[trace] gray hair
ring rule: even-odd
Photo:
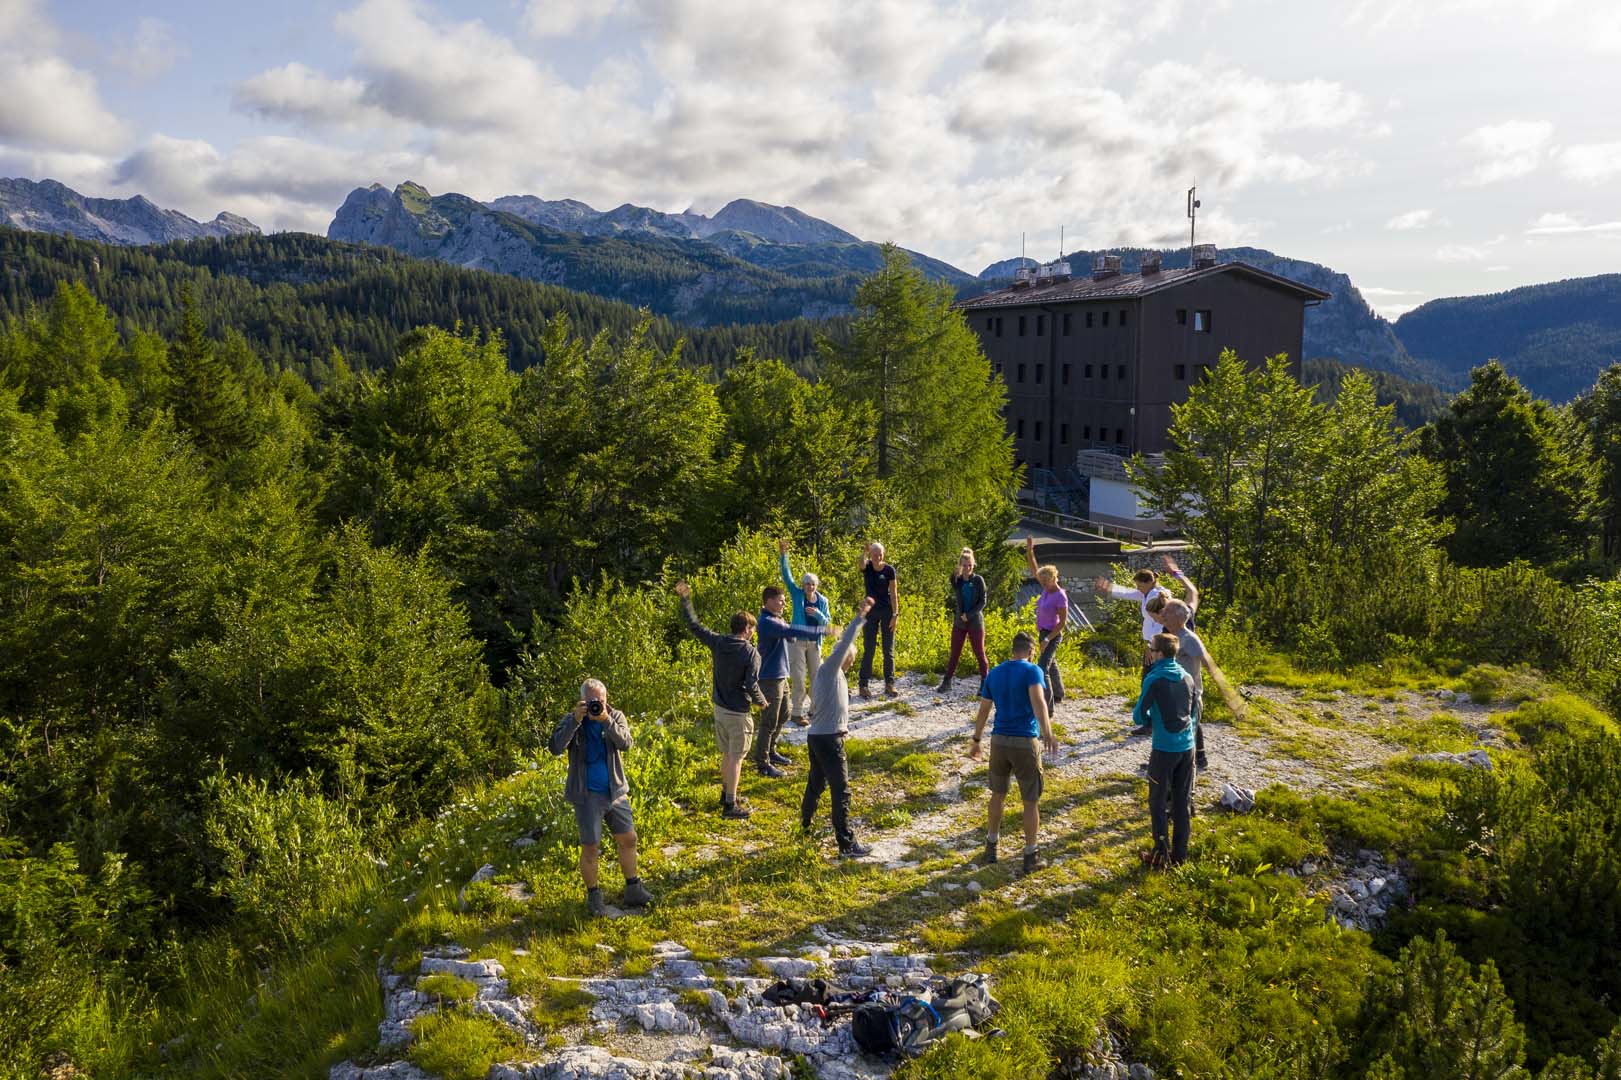
[[[605,685],[601,680],[594,678],[590,678],[582,683],[580,690],[580,697],[583,699],[587,698],[590,691],[594,689],[600,692],[605,700],[607,696],[607,689]]]
[[[1191,609],[1185,601],[1173,598],[1165,603],[1161,611],[1161,615],[1174,611],[1179,612],[1185,619],[1191,616]]]
[[[802,575],[801,584],[802,588],[819,587],[819,579],[815,573],[807,572]]]

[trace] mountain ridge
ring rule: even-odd
[[[199,222],[177,211],[160,207],[141,194],[121,199],[88,197],[51,178],[35,182],[25,178],[0,178],[0,223],[29,231],[44,232],[118,244],[151,244],[181,240],[262,233],[258,226],[242,216],[223,211],[209,222]]]

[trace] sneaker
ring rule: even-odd
[[[762,776],[770,778],[782,778],[787,775],[780,769],[769,763],[760,763],[757,767],[757,772]]]
[[[606,903],[600,887],[587,890],[587,906],[589,914],[594,917],[605,917],[607,913]]]
[[[1152,729],[1151,725],[1142,725],[1133,728],[1129,733],[1130,737],[1144,737],[1152,734]]]
[[[1025,851],[1022,857],[1021,873],[1028,874],[1033,872],[1042,865],[1038,852],[1032,851]]]
[[[1209,766],[1207,755],[1203,752],[1199,752],[1196,756],[1196,769],[1201,772],[1206,771]]]
[[[645,907],[651,904],[653,900],[652,894],[638,878],[636,881],[627,882],[623,894],[623,901],[626,906],[633,907]]]
[[[795,764],[793,759],[777,751],[773,750],[769,755],[769,761],[773,764],[780,766],[789,766]]]
[[[750,818],[753,809],[741,799],[735,802],[723,804],[721,814],[722,818],[738,820]]]
[[[893,698],[899,695],[893,680],[886,680],[884,693],[886,697]]]
[[[801,727],[807,727],[811,724],[808,718],[802,715],[796,715],[791,717],[791,722],[795,725]]]
[[[840,859],[857,859],[865,857],[871,854],[871,848],[857,841],[846,847],[840,847],[839,854]]]
[[[946,677],[939,683],[935,689],[937,693],[949,693],[952,687],[952,678]]]
[[[1138,773],[1146,775],[1149,773],[1150,763],[1145,761],[1136,768]]]
[[[986,845],[980,861],[987,865],[996,863],[998,860],[998,855],[997,844],[988,842]]]

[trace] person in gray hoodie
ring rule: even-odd
[[[627,907],[644,907],[654,899],[638,876],[635,832],[622,754],[630,749],[634,740],[624,714],[608,705],[606,686],[598,679],[588,679],[581,687],[579,701],[558,721],[547,746],[553,755],[567,754],[568,768],[564,795],[574,808],[581,841],[580,869],[587,891],[587,908],[593,916],[606,915],[606,906],[599,883],[599,856],[604,823],[612,835],[625,881],[623,901]]]
[[[801,809],[801,828],[809,832],[824,787],[830,788],[832,821],[841,858],[857,858],[870,854],[870,849],[857,841],[849,823],[849,776],[844,741],[848,732],[849,698],[847,673],[854,661],[854,642],[874,604],[873,598],[867,597],[859,604],[857,616],[845,630],[824,664],[818,670],[812,689],[811,724],[807,732],[807,747],[810,764]]]
[[[759,685],[760,657],[751,642],[755,628],[755,617],[745,611],[737,611],[731,616],[728,635],[719,634],[700,623],[692,606],[690,585],[680,580],[673,588],[680,598],[681,615],[690,632],[711,650],[713,668],[712,689],[715,734],[721,755],[721,815],[732,820],[750,817],[751,810],[738,794],[741,766],[748,753],[754,731],[751,704],[763,707],[768,703]]]

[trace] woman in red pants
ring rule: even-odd
[[[986,654],[983,610],[986,598],[986,587],[983,577],[975,573],[976,560],[972,549],[964,547],[961,551],[957,568],[950,581],[952,599],[955,615],[952,632],[950,655],[944,678],[937,688],[939,692],[949,691],[965,640],[971,643],[977,660],[980,679],[984,679],[988,671]]]

